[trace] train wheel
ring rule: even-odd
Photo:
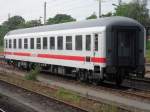
[[[88,81],[87,80],[87,74],[85,72],[81,71],[77,74],[80,74],[78,76],[78,80],[84,82]]]
[[[79,79],[80,81],[84,81],[84,74],[81,72],[79,72]]]
[[[137,77],[140,78],[144,78],[145,74],[145,68],[141,73],[137,74]]]
[[[124,70],[122,69],[120,69],[116,75],[116,85],[118,85],[118,86],[122,84],[124,75]]]
[[[118,86],[122,84],[123,80],[121,78],[117,78],[116,81],[116,85],[118,85]]]

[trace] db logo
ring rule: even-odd
[[[32,57],[36,57],[38,55],[36,54],[32,54]]]

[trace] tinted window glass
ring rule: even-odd
[[[12,40],[10,38],[9,43],[9,48],[12,48]]]
[[[14,39],[13,42],[13,48],[16,49],[16,39]]]
[[[19,41],[19,49],[23,48],[22,47],[22,39],[19,39],[18,43]]]
[[[34,49],[34,38],[31,38],[30,41],[30,45],[31,49]]]
[[[95,39],[94,37],[95,45],[95,51],[98,51],[98,34],[95,34]]]
[[[82,50],[82,36],[81,35],[77,35],[76,38],[75,42],[75,46],[76,50]]]
[[[47,37],[44,37],[43,40],[43,49],[47,49]]]
[[[8,41],[6,39],[5,44],[6,48],[8,48]]]
[[[41,49],[41,38],[37,38],[37,49]]]
[[[66,50],[72,50],[72,36],[66,36]]]
[[[86,35],[86,50],[89,51],[91,50],[91,35]]]
[[[62,50],[63,48],[63,37],[61,36],[60,35],[57,39],[57,46],[58,50]]]
[[[55,38],[54,37],[50,37],[50,49],[55,49]]]
[[[28,39],[24,39],[24,49],[28,49]]]

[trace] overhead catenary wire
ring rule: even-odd
[[[63,13],[71,13],[69,14],[73,15],[76,13],[80,13],[76,10],[81,10],[81,11],[85,10],[89,10],[89,7],[91,7],[90,10],[93,9],[92,13],[93,12],[97,12],[98,14],[98,11],[99,10],[96,10],[95,9],[93,6],[97,7],[97,9],[98,9],[98,5],[100,4],[97,3],[96,5],[94,2],[90,3],[92,2],[88,2],[84,4],[82,4],[71,6],[71,9],[69,4],[68,6],[68,4],[62,7],[62,5],[60,6],[57,5],[55,8],[51,9],[51,7],[47,7],[51,10],[54,10],[53,14],[56,13],[54,14]],[[104,4],[105,3],[109,3],[105,1],[106,2],[101,2]],[[116,1],[117,0],[113,0],[112,2]],[[73,10],[73,14],[72,12]],[[77,11],[74,11],[75,10]]]
[[[62,7],[62,5],[61,6],[58,6],[59,5],[55,6],[56,7],[50,10],[61,9],[61,10],[65,10],[66,11],[78,10],[80,8],[81,9],[81,8],[84,8],[87,9],[87,6],[90,6],[91,5],[91,6],[94,6],[94,5],[96,6],[97,5],[98,8],[98,4],[95,4],[94,2],[93,3],[90,2],[90,3],[87,2],[87,3],[84,4],[75,5],[73,4],[73,6],[72,5],[64,5],[65,7]],[[116,0],[113,0],[113,1],[116,1]],[[70,6],[72,7],[70,8]],[[67,9],[69,7],[69,9]],[[103,2],[102,3],[103,3]],[[88,3],[88,4],[87,3]],[[49,8],[49,7],[48,7]],[[50,8],[51,8],[51,7]]]

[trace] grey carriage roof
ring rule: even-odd
[[[108,26],[117,24],[132,25],[136,25],[141,26],[138,22],[132,19],[125,17],[121,17],[117,16],[115,17],[108,17],[92,20],[88,20],[77,22],[62,23],[62,24],[49,25],[34,27],[31,28],[19,29],[8,32],[7,35],[23,34],[28,33],[43,32],[50,31],[61,30],[68,29],[83,28],[89,27],[104,26]]]

